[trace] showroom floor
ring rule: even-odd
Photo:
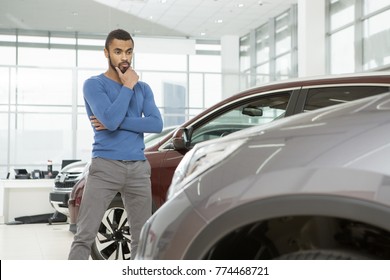
[[[24,224],[12,225],[0,224],[0,260],[66,260],[68,255],[70,246],[73,239],[73,233],[69,231],[69,224],[65,223],[48,225],[50,224],[40,223],[42,224]]]

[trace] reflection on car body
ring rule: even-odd
[[[246,129],[221,139],[199,143],[186,155],[177,168],[170,188],[168,201],[148,220],[143,229],[137,259],[383,259],[390,258],[390,120],[390,93],[379,95],[279,120],[271,124]]]

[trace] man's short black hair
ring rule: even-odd
[[[110,43],[115,39],[126,41],[131,40],[134,46],[134,42],[133,39],[130,34],[126,31],[122,29],[118,29],[111,31],[106,38],[105,47],[108,51]]]

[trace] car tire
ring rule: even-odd
[[[107,260],[111,259],[120,260],[126,260],[130,259],[131,252],[130,245],[131,240],[130,237],[130,229],[127,220],[127,216],[121,199],[113,198],[113,200],[106,211],[104,215],[94,242],[91,249],[91,258],[97,260]]]
[[[131,256],[131,249],[130,245],[131,241],[130,228],[128,224],[126,212],[120,195],[117,195],[113,200],[107,209],[100,224],[97,235],[91,249],[91,258],[95,260],[129,260]],[[152,208],[153,214],[157,208],[153,201]]]
[[[307,250],[303,251],[294,252],[282,255],[275,259],[282,260],[369,260],[370,257],[357,252],[346,251],[332,250]]]

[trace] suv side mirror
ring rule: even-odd
[[[190,144],[190,139],[189,132],[187,128],[181,127],[174,132],[172,139],[172,143],[175,150],[186,150],[189,148]]]

